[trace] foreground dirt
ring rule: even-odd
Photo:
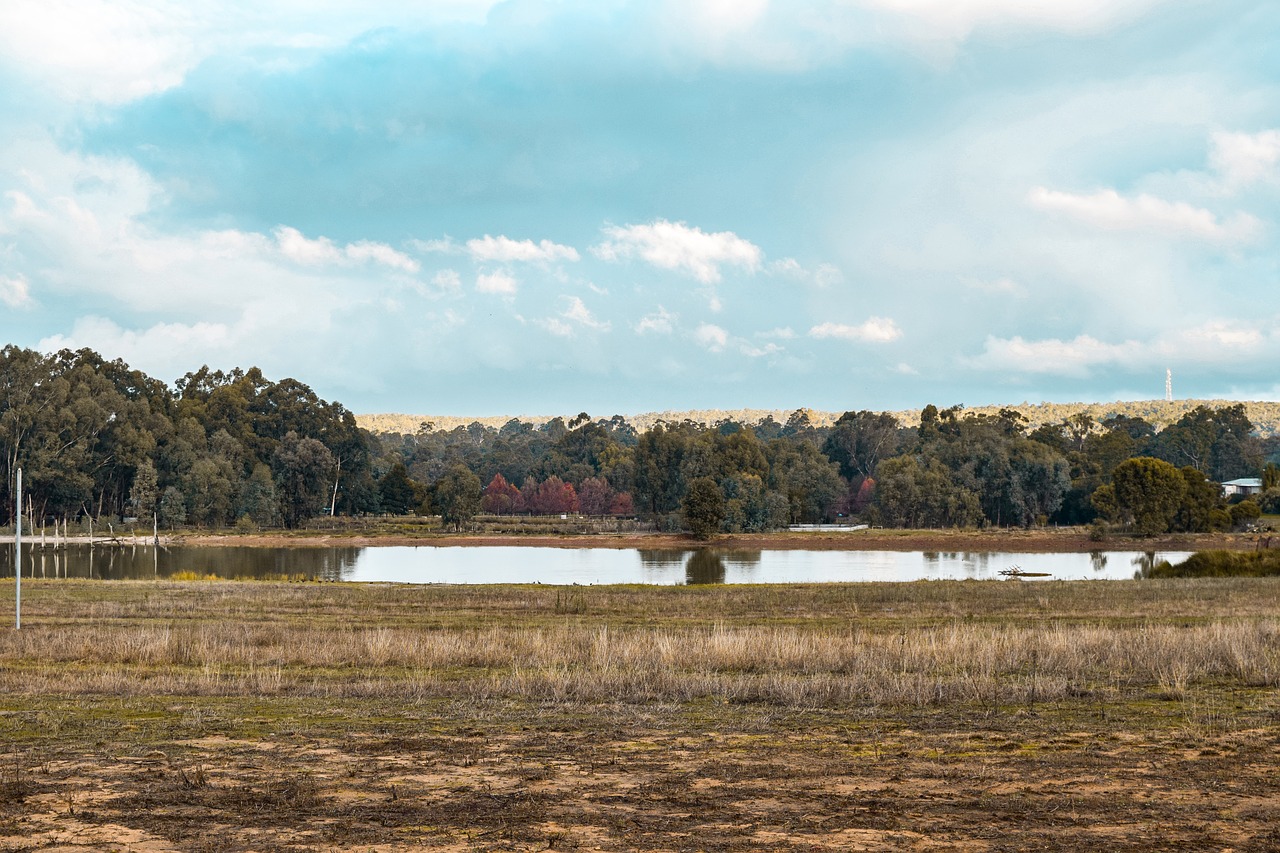
[[[1051,708],[903,716],[856,708],[799,713],[764,707],[701,706],[541,708],[495,702],[443,707],[365,707],[320,703],[293,720],[254,718],[248,703],[189,698],[114,708],[133,723],[102,720],[97,740],[70,744],[56,737],[26,739],[5,757],[5,781],[0,787],[0,851],[496,850],[812,850],[1013,851],[1030,850],[1273,850],[1280,846],[1280,737],[1273,714],[1228,704],[1188,715],[1181,703],[1165,703],[1141,718],[1115,720],[1103,707]],[[165,714],[173,731],[165,737],[137,718]],[[352,711],[375,713],[358,726],[343,730]]]
[[[1176,534],[1154,537],[1110,537],[1102,542],[1092,540],[1082,529],[1048,529],[1040,530],[864,530],[844,532],[786,532],[766,534],[721,535],[708,542],[673,534],[515,535],[436,534],[432,535],[291,533],[192,535],[177,536],[171,541],[201,546],[266,546],[273,547],[430,545],[435,546],[511,546],[568,548],[680,549],[707,547],[748,550],[847,550],[1085,553],[1098,550],[1135,551],[1255,550],[1263,540],[1256,534]],[[1280,537],[1273,537],[1272,547],[1280,547]]]
[[[1275,851],[1280,845],[1280,583],[1269,578],[1105,582],[949,582],[680,587],[425,586],[263,582],[157,582],[35,579],[25,588],[23,630],[0,629],[0,851],[144,851],[758,851]],[[14,604],[0,584],[0,611]]]

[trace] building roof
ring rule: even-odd
[[[1259,478],[1240,478],[1222,483],[1221,485],[1227,486],[1248,487],[1252,487],[1261,488],[1263,481]]]

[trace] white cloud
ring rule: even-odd
[[[831,322],[826,322],[812,327],[809,332],[810,337],[820,339],[832,338],[873,343],[885,343],[894,341],[902,336],[902,331],[891,318],[872,317],[863,323],[856,326]]]
[[[844,279],[843,273],[834,265],[828,263],[824,263],[819,265],[814,274],[814,281],[817,286],[825,288],[843,283]]]
[[[1027,373],[1050,374],[1079,377],[1088,375],[1090,368],[1100,365],[1121,362],[1133,363],[1146,360],[1143,345],[1131,340],[1118,344],[1105,343],[1089,335],[1081,335],[1072,340],[1048,339],[1029,342],[1020,336],[1004,339],[988,336],[982,356],[972,362],[979,366],[991,369],[1010,370]]]
[[[785,258],[780,260],[771,262],[767,266],[768,272],[773,275],[796,280],[805,281],[819,288],[828,288],[844,282],[844,276],[840,269],[831,263],[821,263],[812,270],[806,268],[794,258]]]
[[[312,266],[341,263],[344,259],[344,253],[327,238],[308,239],[297,229],[281,226],[274,233],[281,253],[286,257],[300,264]]]
[[[276,67],[298,66],[322,52],[374,31],[420,32],[459,20],[481,25],[498,0],[413,0],[376,4],[352,0],[192,3],[175,0],[7,0],[0,4],[0,53],[25,75],[64,98],[119,103],[179,86],[189,72],[211,57],[229,57]],[[850,0],[781,3],[776,0],[692,0],[680,3],[624,3],[617,7],[617,23],[660,35],[650,49],[661,58],[685,57],[719,63],[801,67],[827,61],[867,44],[908,42],[930,44],[960,42],[976,30],[1047,29],[1073,32],[1097,30],[1130,19],[1163,0]],[[485,40],[528,37],[529,30],[563,21],[543,3],[507,3],[507,14],[489,18]],[[598,4],[584,3],[582,14],[599,15]]]
[[[555,317],[539,320],[535,320],[534,323],[542,327],[552,334],[561,337],[572,337],[574,330],[570,324],[559,318]]]
[[[604,229],[607,239],[592,250],[598,257],[610,261],[633,257],[638,257],[659,268],[684,271],[703,283],[710,284],[721,280],[721,266],[734,266],[753,272],[760,268],[764,254],[760,248],[731,232],[708,233],[680,222],[658,220],[646,225],[609,226]]]
[[[175,5],[97,0],[8,0],[0,6],[0,52],[63,96],[74,99],[85,98],[117,102],[150,94],[178,84],[195,61],[191,20]]]
[[[769,271],[774,274],[794,278],[798,278],[802,277],[806,274],[806,270],[796,259],[788,257],[770,263],[768,267]]]
[[[612,327],[610,323],[597,320],[579,297],[569,297],[569,307],[561,315],[564,319],[596,331],[607,331]]]
[[[459,273],[452,269],[445,269],[437,272],[432,279],[432,284],[442,291],[449,293],[457,293],[461,291],[461,279]]]
[[[1237,364],[1243,359],[1280,358],[1280,336],[1272,332],[1272,321],[1262,319],[1252,325],[1237,321],[1212,320],[1196,326],[1166,330],[1145,341],[1132,339],[1112,344],[1083,333],[1070,341],[1056,338],[1027,340],[1020,336],[1005,339],[988,335],[982,355],[966,360],[971,366],[997,371],[1080,377],[1087,377],[1094,368],[1117,366],[1127,369],[1153,369],[1172,364],[1221,365]]]
[[[20,274],[13,277],[0,275],[0,301],[11,308],[21,308],[31,304],[30,290],[29,283],[25,276]]]
[[[1167,0],[1050,0],[1046,2],[1033,2],[1029,0],[860,0],[859,5],[894,15],[902,21],[908,34],[917,38],[962,40],[979,28],[1026,28],[1055,30],[1071,32],[1098,31],[1125,20]]]
[[[374,6],[359,0],[326,0],[322,3],[288,0],[266,4],[242,2],[192,3],[181,0],[5,0],[0,5],[0,57],[8,57],[16,69],[66,99],[122,103],[179,85],[189,71],[211,56],[237,56],[253,61],[281,62],[281,57],[309,53],[344,44],[361,34],[383,27],[417,28],[458,20],[480,22],[497,0],[411,0]]]
[[[482,238],[467,240],[466,248],[476,262],[535,262],[578,261],[580,257],[576,249],[572,247],[555,243],[544,239],[537,243],[527,239],[519,241],[503,236],[494,237],[487,234]]]
[[[512,276],[505,272],[499,271],[491,273],[482,273],[478,275],[475,288],[477,292],[510,295],[515,295],[519,282]]]
[[[164,193],[155,182],[129,160],[78,156],[58,150],[52,139],[17,138],[0,142],[0,163],[27,163],[33,174],[1,177],[26,185],[7,192],[8,207],[0,207],[0,233],[14,249],[6,262],[10,274],[40,282],[40,294],[58,300],[65,313],[78,297],[91,294],[110,298],[119,309],[136,308],[182,320],[220,320],[252,303],[277,295],[321,304],[329,293],[345,292],[350,299],[352,278],[369,279],[364,262],[403,264],[397,255],[370,249],[371,244],[352,244],[354,259],[329,239],[310,240],[295,229],[283,227],[271,235],[231,229],[172,233],[156,230],[150,217]]]
[[[1280,177],[1280,130],[1273,129],[1253,134],[1241,133],[1217,132],[1212,135],[1209,159],[1210,167],[1219,173],[1228,189],[1238,189],[1252,183],[1263,181],[1271,182]]]
[[[783,352],[784,348],[775,343],[770,342],[762,346],[757,346],[747,343],[743,343],[740,348],[743,355],[754,358],[777,354]]]
[[[203,322],[191,323],[160,323],[141,330],[129,330],[108,319],[90,316],[78,319],[69,334],[51,336],[40,341],[37,348],[46,352],[67,348],[76,349],[87,347],[111,357],[118,357],[136,368],[155,370],[155,365],[163,365],[161,376],[170,371],[176,353],[198,353],[197,359],[236,359],[236,350],[241,338],[228,324]]]
[[[728,342],[728,332],[717,325],[702,323],[695,331],[693,335],[694,340],[701,346],[713,352],[719,352],[723,350]]]
[[[369,260],[388,267],[412,274],[418,272],[420,268],[418,262],[385,244],[368,241],[360,241],[346,246],[345,253],[347,258],[354,262]]]
[[[1239,213],[1222,223],[1211,211],[1182,202],[1171,202],[1144,193],[1130,199],[1111,189],[1105,189],[1088,195],[1063,192],[1037,187],[1029,192],[1028,201],[1032,206],[1042,210],[1061,213],[1095,226],[1110,230],[1143,230],[1198,238],[1218,242],[1232,242],[1252,239],[1260,231],[1260,222],[1250,214]]]
[[[795,338],[795,331],[789,327],[779,327],[774,329],[759,333],[757,336],[764,338],[771,338],[783,340],[789,340]]]
[[[992,280],[966,278],[962,279],[962,283],[970,289],[990,295],[1023,298],[1027,295],[1026,288],[1013,279],[1006,277]]]
[[[1132,20],[1156,6],[1177,0],[787,0],[685,0],[647,4],[656,18],[650,25],[662,33],[659,49],[664,57],[734,66],[758,66],[790,70],[831,62],[851,51],[885,44],[902,45],[947,59],[955,55],[956,47],[977,32],[999,36],[1046,30],[1071,33],[1098,33]]]
[[[1194,353],[1204,356],[1226,352],[1245,354],[1260,347],[1268,337],[1261,329],[1238,322],[1216,320],[1173,333],[1164,349],[1186,355]]]
[[[427,240],[416,239],[409,241],[408,245],[416,251],[426,254],[460,254],[464,251],[463,247],[450,237],[447,236],[439,239]]]
[[[901,375],[910,376],[916,376],[920,375],[918,370],[913,367],[909,364],[901,361],[894,369],[895,372]]]
[[[666,310],[663,306],[659,305],[658,310],[642,318],[634,327],[637,334],[671,334],[678,316]]]
[[[419,271],[419,262],[385,244],[369,241],[361,241],[340,247],[324,236],[311,240],[296,229],[281,225],[273,233],[280,251],[284,256],[297,263],[310,266],[359,264],[366,261],[370,261],[411,274]]]

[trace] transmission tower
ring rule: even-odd
[[[1165,400],[1171,402],[1173,399],[1171,369],[1166,369],[1165,394]]]

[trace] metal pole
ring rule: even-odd
[[[15,538],[15,630],[20,630],[21,626],[21,548],[22,526],[22,469],[18,468],[17,473],[16,487],[17,503]]]

